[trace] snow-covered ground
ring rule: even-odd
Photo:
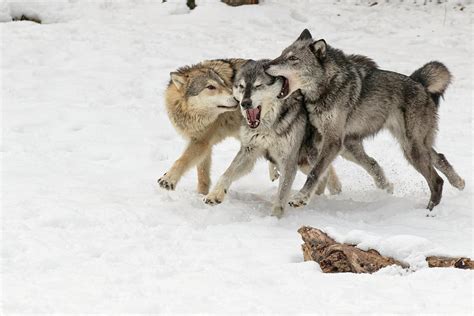
[[[0,23],[1,63],[2,143],[0,149],[2,160],[2,313],[244,313],[426,313],[473,314],[473,272],[454,269],[427,269],[423,256],[434,254],[473,257],[472,151],[473,61],[472,5],[461,9],[452,2],[445,5],[377,5],[372,7],[323,1],[268,1],[263,5],[232,8],[215,1],[202,2],[190,13],[183,4],[154,2],[38,2],[30,4],[9,1],[0,5],[2,20],[27,10],[37,14],[45,23],[20,22]],[[156,182],[186,146],[169,122],[163,104],[163,93],[171,71],[180,66],[219,57],[270,58],[276,56],[307,27],[317,36],[347,52],[370,55],[384,68],[407,74],[434,58],[445,63],[456,77],[440,107],[440,127],[437,146],[466,180],[466,189],[460,193],[446,182],[443,199],[430,218],[424,208],[430,193],[422,177],[407,163],[394,140],[385,131],[366,143],[367,151],[379,161],[396,188],[392,196],[376,189],[370,177],[356,165],[338,158],[335,166],[344,186],[339,196],[316,197],[305,209],[289,209],[281,220],[268,216],[276,185],[268,180],[266,163],[261,160],[251,174],[234,184],[226,201],[217,207],[205,206],[196,191],[195,170],[186,175],[173,193],[159,189]],[[340,241],[357,243],[362,248],[373,248],[412,265],[412,272],[390,267],[373,275],[323,274],[316,263],[303,261],[297,229],[304,224],[322,228]],[[215,147],[212,177],[215,182],[238,150],[238,142],[229,139]],[[304,183],[304,176],[298,175],[294,191]]]

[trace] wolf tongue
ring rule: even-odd
[[[257,108],[247,109],[247,117],[249,121],[253,123],[257,121],[258,119],[259,109]]]

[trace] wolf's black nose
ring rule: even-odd
[[[252,105],[252,100],[250,98],[246,98],[241,101],[241,107],[245,109],[247,109],[251,107]]]

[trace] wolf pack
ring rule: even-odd
[[[285,206],[300,207],[308,204],[314,194],[323,194],[327,188],[330,194],[341,193],[341,184],[332,163],[338,155],[360,166],[372,177],[377,188],[393,194],[393,186],[376,160],[367,154],[363,145],[364,139],[373,136],[383,129],[388,129],[398,142],[407,161],[425,178],[430,190],[430,197],[427,207],[430,211],[441,202],[444,181],[436,170],[444,174],[451,185],[462,191],[466,183],[456,172],[445,156],[433,149],[438,126],[438,110],[440,99],[450,83],[452,77],[445,65],[436,61],[429,62],[409,76],[380,69],[372,59],[361,55],[349,55],[329,45],[323,39],[315,40],[306,28],[293,43],[283,50],[279,57],[272,60],[218,59],[183,67],[169,74],[171,78],[165,93],[165,102],[168,115],[175,128],[189,142],[184,152],[158,181],[160,187],[173,191],[185,172],[196,165],[198,182],[197,189],[206,204],[215,205],[222,203],[232,183],[241,177],[251,172],[258,158],[265,158],[268,162],[270,181],[279,180],[278,188],[272,207],[271,214],[279,218],[284,214]],[[213,146],[228,137],[237,137],[241,145],[230,165],[210,191],[211,182],[210,175]],[[292,185],[298,170],[307,176],[304,186],[295,194],[291,196]]]

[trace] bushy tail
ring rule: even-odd
[[[444,93],[448,86],[451,81],[452,76],[449,71],[445,65],[439,62],[435,61],[431,61],[411,74],[410,78],[420,83],[427,89],[436,105],[439,105],[439,99]]]

